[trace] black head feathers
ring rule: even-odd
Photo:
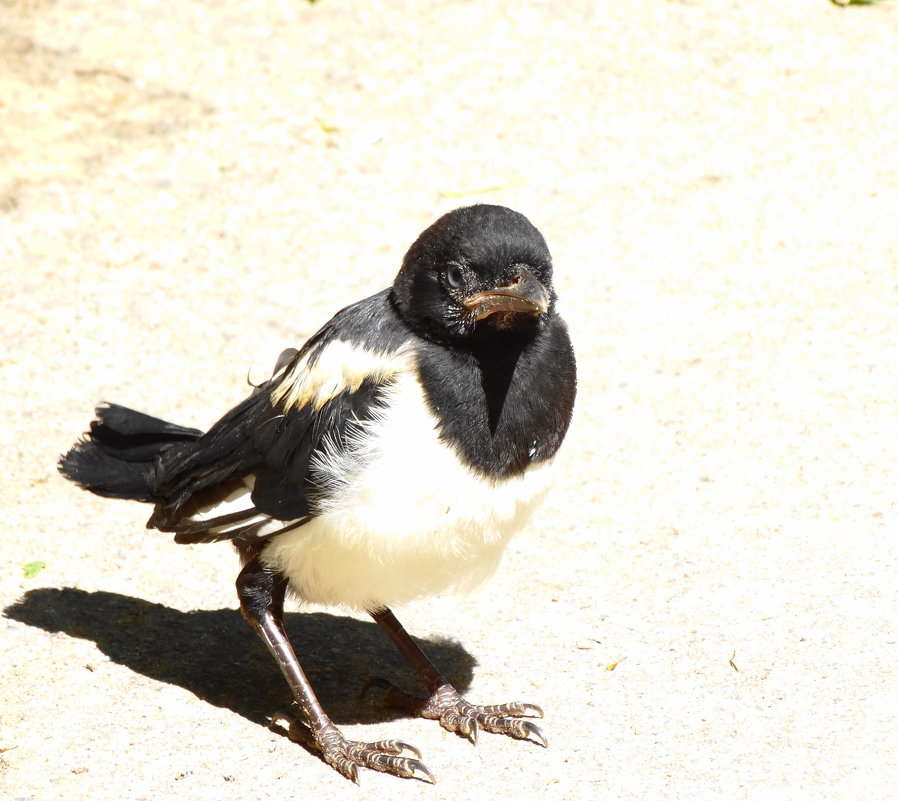
[[[525,334],[539,327],[542,317],[553,310],[555,296],[552,287],[552,261],[545,239],[524,215],[502,206],[480,204],[455,210],[442,216],[424,231],[408,250],[391,292],[393,302],[401,315],[419,335],[439,341],[491,337],[499,333]]]

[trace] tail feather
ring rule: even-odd
[[[163,452],[192,443],[203,434],[199,430],[182,427],[118,405],[106,404],[96,408],[96,419],[90,424],[90,429],[74,447],[60,458],[58,466],[62,474],[82,487],[102,496],[154,502],[158,486],[157,465]]]

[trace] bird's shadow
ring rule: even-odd
[[[89,592],[73,588],[46,588],[29,591],[20,601],[3,610],[6,617],[35,627],[92,641],[114,662],[157,681],[181,686],[206,702],[233,711],[263,726],[274,713],[290,708],[292,696],[272,657],[238,611],[231,609],[184,611],[125,595],[101,591]],[[376,696],[361,698],[361,690],[370,678],[377,676],[402,686],[409,686],[410,669],[376,624],[324,613],[299,613],[286,615],[286,629],[321,702],[336,723],[375,723],[403,716],[380,703]],[[461,693],[470,686],[475,660],[460,644],[450,641],[419,641],[422,647]]]

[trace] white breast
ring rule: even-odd
[[[294,591],[306,601],[365,609],[389,606],[448,591],[467,591],[493,573],[510,538],[521,528],[549,487],[549,462],[533,466],[522,476],[495,482],[484,479],[462,464],[453,451],[438,439],[437,420],[428,410],[418,378],[410,371],[395,378],[381,411],[371,420],[357,423],[347,446],[329,440],[313,468],[327,478],[318,516],[294,531],[275,537],[262,556],[266,564],[286,574]]]

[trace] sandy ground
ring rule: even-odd
[[[898,2],[840,8],[822,0],[730,2],[525,3],[259,0],[255,2],[3,2],[0,6],[0,207],[2,539],[0,589],[0,797],[14,799],[467,799],[523,795],[549,799],[888,799],[898,783],[896,403],[898,391]],[[372,623],[320,608],[291,618],[290,629],[329,711],[352,737],[400,737],[419,745],[439,782],[435,787],[365,772],[359,789],[264,723],[288,698],[276,669],[236,612],[236,560],[227,546],[178,547],[142,528],[148,510],[79,493],[55,475],[55,458],[84,428],[98,399],[120,401],[182,423],[205,426],[246,393],[245,375],[262,376],[283,347],[299,343],[340,306],[389,284],[407,245],[439,212],[477,200],[519,208],[544,231],[556,258],[557,284],[580,358],[581,395],[558,486],[540,518],[514,544],[494,582],[467,599],[439,599],[402,609],[400,616],[475,701],[529,700],[545,706],[549,749],[486,735],[475,749],[431,722],[403,719],[356,695],[369,676],[381,674],[412,687],[411,677]]]

